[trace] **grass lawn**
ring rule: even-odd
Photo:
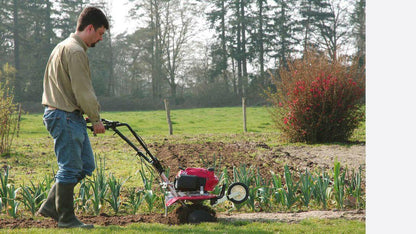
[[[4,230],[1,232],[14,233],[40,233],[44,234],[67,233],[88,233],[92,234],[97,233],[173,233],[219,233],[219,229],[221,233],[306,233],[346,233],[350,234],[359,233],[365,233],[365,223],[360,221],[338,219],[332,220],[309,219],[296,223],[262,222],[248,222],[244,221],[230,222],[206,223],[195,225],[190,224],[170,226],[162,224],[135,224],[124,226],[118,226],[96,227],[90,230],[74,229],[67,229],[63,230],[59,229],[18,229]]]

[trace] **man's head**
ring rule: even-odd
[[[107,19],[103,12],[99,9],[95,7],[86,7],[81,13],[78,18],[77,25],[77,33],[82,35],[82,38],[88,47],[94,47],[96,43],[102,40],[102,37],[105,31],[109,29],[109,24]]]

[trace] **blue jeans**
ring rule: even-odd
[[[83,179],[87,175],[91,176],[95,168],[94,156],[86,129],[86,123],[84,118],[78,111],[72,112],[66,112],[58,109],[54,110],[49,110],[46,108],[44,113],[43,120],[47,129],[54,140],[54,149],[58,164],[58,170],[55,177],[57,183],[76,183]]]

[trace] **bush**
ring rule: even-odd
[[[10,154],[10,152],[17,124],[16,110],[17,110],[16,104],[13,103],[14,97],[13,92],[13,88],[10,87],[14,79],[16,71],[15,69],[7,64],[3,65],[3,72],[0,71],[0,155],[6,155]]]
[[[359,67],[355,62],[348,64],[345,58],[340,58],[335,61],[329,62],[325,56],[314,53],[308,53],[304,59],[296,60],[288,65],[288,69],[282,69],[279,73],[280,77],[272,77],[272,81],[278,91],[274,92],[268,91],[266,93],[273,106],[271,110],[273,120],[282,133],[284,138],[292,142],[305,142],[309,143],[326,142],[334,142],[347,141],[353,132],[364,118],[364,114],[361,107],[364,96],[364,69]]]

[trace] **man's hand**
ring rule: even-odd
[[[105,133],[105,128],[102,122],[101,121],[97,124],[93,125],[93,131],[94,135],[97,134],[101,133]]]

